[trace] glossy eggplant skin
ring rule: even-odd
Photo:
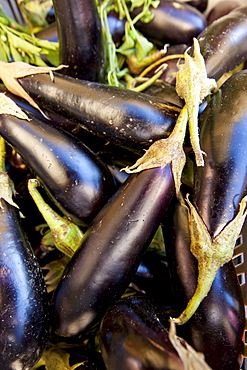
[[[126,89],[93,82],[79,80],[54,73],[54,81],[51,80],[49,74],[42,74],[25,77],[18,80],[24,89],[36,102],[41,107],[55,112],[64,116],[72,121],[79,122],[84,129],[108,140],[114,144],[134,150],[139,150],[149,146],[154,141],[168,135],[174,126],[180,110],[179,108],[158,98],[152,98],[145,94],[132,91]]]
[[[173,178],[170,165],[161,168],[157,168],[130,175],[117,192],[95,218],[85,234],[81,245],[69,263],[54,295],[53,304],[53,328],[56,333],[62,336],[73,336],[85,332],[102,317],[111,304],[121,297],[131,281],[137,269],[143,255],[150,243],[164,215],[174,191]]]
[[[186,3],[196,8],[201,12],[204,12],[207,8],[208,4],[208,0],[188,0]]]
[[[22,157],[39,180],[53,201],[64,215],[65,215],[75,223],[83,225],[90,223],[101,208],[115,191],[115,185],[111,173],[100,159],[98,159],[94,153],[80,141],[73,136],[48,124],[28,113],[30,120],[21,120],[13,116],[7,115],[0,115],[0,132],[3,137]]]
[[[195,184],[193,196],[193,203],[197,208],[212,237],[216,236],[233,217],[238,209],[238,204],[247,191],[247,179],[246,175],[247,159],[247,71],[245,70],[231,77],[214,96],[200,118],[201,126],[201,149],[206,152],[205,161],[205,166],[197,169],[195,177]],[[199,307],[194,316],[185,324],[180,327],[185,333],[183,337],[199,351],[203,352],[209,365],[214,369],[239,369],[243,347],[242,337],[244,329],[245,317],[243,299],[233,263],[229,262],[219,269],[210,291]],[[184,207],[176,205],[170,210],[173,215],[171,223],[168,217],[165,222],[164,234],[172,276],[171,281],[174,285],[175,297],[179,298],[178,306],[182,311],[193,294],[197,283],[197,264],[189,249],[190,241],[187,218],[187,212]]]
[[[43,275],[28,241],[22,230],[17,209],[1,199],[2,207],[0,210],[1,221],[0,226],[0,316],[1,323],[0,328],[0,365],[1,369],[15,370],[30,370],[40,358],[48,340],[49,332],[49,316],[47,295]]]
[[[108,309],[102,320],[100,330],[100,337],[101,351],[107,370],[113,370],[117,369],[122,370],[162,370],[183,370],[184,366],[181,360],[169,339],[168,334],[168,320],[170,315],[174,314],[171,309],[167,311],[167,323],[166,327],[161,324],[157,313],[157,309],[147,297],[130,296],[121,299]]]
[[[247,59],[247,6],[243,6],[235,9],[226,15],[216,20],[212,23],[198,36],[201,52],[204,58],[208,77],[218,80],[225,72],[229,72],[242,63]]]
[[[53,0],[53,4],[55,13],[60,51],[60,63],[69,66],[61,72],[70,76],[81,79],[93,81],[99,81],[103,79],[103,71],[104,61],[103,44],[101,30],[101,25],[97,9],[95,0]]]
[[[150,22],[146,23],[139,21],[136,24],[136,28],[142,32],[146,37],[154,41],[162,43],[162,45],[167,43],[174,44],[186,44],[191,45],[194,37],[196,37],[203,31],[207,24],[205,16],[195,8],[183,2],[166,0],[161,0],[159,6],[156,8],[150,7],[150,10],[154,17]],[[143,9],[140,7],[134,9],[131,15],[134,17]]]

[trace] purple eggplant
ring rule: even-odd
[[[117,368],[120,370],[146,370],[150,369],[155,370],[183,370],[184,366],[182,361],[173,346],[168,336],[169,316],[174,315],[172,307],[166,308],[166,327],[161,324],[158,313],[159,311],[147,297],[131,296],[121,299],[108,309],[102,320],[100,330],[100,337],[101,351],[107,370],[114,370]],[[165,316],[164,311],[161,316]]]
[[[218,80],[225,72],[229,72],[242,63],[247,59],[247,6],[243,6],[235,9],[226,15],[216,20],[212,23],[198,36],[201,52],[204,58],[208,77]]]
[[[11,197],[6,197],[7,193],[3,194],[3,188],[7,186],[9,193],[12,191],[7,173],[5,171],[5,166],[2,162],[4,155],[4,142],[1,137],[1,201],[0,214],[1,218],[0,229],[0,323],[0,365],[2,369],[15,370],[30,370],[39,360],[48,342],[50,326],[48,300],[43,275],[27,237],[22,228],[19,212]]]
[[[100,159],[87,147],[80,141],[73,136],[48,124],[31,114],[28,114],[30,120],[22,120],[14,116],[1,114],[0,117],[0,133],[9,144],[21,155],[32,171],[39,179],[46,191],[62,213],[74,222],[80,224],[89,224],[108,199],[115,191],[115,185],[111,173]]]
[[[81,245],[69,263],[54,295],[53,304],[53,328],[56,333],[62,336],[74,336],[87,331],[94,324],[99,321],[111,304],[121,297],[135,274],[142,257],[150,243],[164,215],[174,191],[174,184],[170,164],[162,168],[151,169],[129,176],[116,193],[98,214],[84,235]]]
[[[150,7],[150,10],[154,17],[150,22],[146,23],[139,21],[136,24],[136,28],[142,32],[147,38],[154,40],[154,42],[159,42],[163,44],[186,44],[191,45],[194,37],[196,37],[203,31],[207,24],[205,16],[195,8],[183,2],[166,0],[161,0],[157,8]],[[139,7],[134,9],[130,16],[134,17],[139,14],[142,9],[143,8]]]
[[[19,82],[24,89],[35,101],[40,107],[60,114],[72,121],[78,122],[84,129],[97,135],[113,143],[134,151],[149,147],[153,141],[168,136],[174,126],[180,110],[180,108],[161,99],[155,98],[145,94],[132,91],[123,88],[111,86],[103,84],[80,80],[54,73],[54,81],[52,81],[49,74],[42,74],[29,76],[18,79]]]
[[[92,81],[99,81],[103,79],[104,70],[103,69],[104,64],[103,45],[101,30],[101,25],[97,9],[95,0],[53,0],[58,33],[58,37],[60,50],[60,63],[69,66],[63,72],[68,75],[77,78]]]
[[[201,149],[206,152],[205,161],[205,166],[197,169],[195,177],[195,185],[193,195],[193,201],[211,236],[215,237],[233,218],[238,210],[240,201],[247,192],[247,179],[246,175],[247,159],[247,149],[246,145],[247,135],[247,71],[245,70],[231,77],[214,96],[200,118],[201,130]],[[233,263],[231,261],[220,267],[209,292],[200,305],[196,312],[188,322],[181,326],[185,339],[197,350],[203,352],[208,363],[213,369],[239,369],[243,347],[243,336],[245,317],[243,299]],[[171,223],[167,217],[164,227],[164,235],[168,253],[169,264],[172,275],[172,281],[178,306],[183,310],[194,293],[197,283],[197,262],[189,250],[190,240],[187,211],[185,207],[176,205],[170,210],[173,214]]]

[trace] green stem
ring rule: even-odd
[[[0,137],[0,172],[5,172],[5,152],[6,150],[5,145],[5,141],[1,135]]]
[[[38,191],[36,186],[39,186],[39,182],[34,179],[28,180],[28,189],[32,197],[38,208],[48,225],[51,231],[53,238],[54,245],[61,251],[68,256],[72,257],[75,252],[78,248],[81,242],[83,236],[82,232],[79,227],[68,220],[62,217],[55,212],[49,205],[45,203],[42,197]]]
[[[130,89],[134,91],[141,92],[146,89],[154,83],[159,79],[163,72],[163,69],[156,73],[150,78],[149,78],[144,82],[137,86],[132,88],[130,86]],[[138,79],[137,77],[136,81]]]
[[[157,60],[151,64],[140,73],[139,77],[143,77],[154,68],[159,65],[163,63],[165,63],[170,60],[177,59],[182,59],[184,57],[183,54],[176,54],[172,55],[166,56]]]
[[[198,262],[198,276],[197,287],[195,291],[193,296],[189,302],[186,308],[180,315],[178,318],[174,318],[172,319],[176,324],[181,325],[187,322],[197,310],[200,304],[207,295],[210,289],[220,266],[219,267],[216,261],[212,258],[202,262],[202,263]]]

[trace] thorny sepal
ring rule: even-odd
[[[28,116],[22,111],[20,107],[10,98],[5,95],[4,93],[0,93],[0,114],[6,114],[15,116],[18,118],[22,119],[29,120]]]
[[[203,353],[195,351],[195,349],[188,344],[184,339],[177,336],[176,333],[176,328],[174,322],[170,319],[169,338],[173,346],[176,350],[177,351],[179,356],[183,363],[185,369],[192,370],[198,370],[196,369],[205,370],[212,370],[206,362],[204,358],[205,358]]]
[[[19,209],[19,207],[13,200],[13,196],[15,193],[14,185],[12,181],[6,172],[0,172],[0,208],[2,208],[1,198],[2,199],[3,199],[8,203],[13,206]]]
[[[19,209],[18,205],[13,201],[13,196],[15,193],[14,185],[12,181],[5,170],[5,143],[4,139],[0,136],[0,208],[2,208],[1,198],[2,199],[3,199],[8,203],[13,206]]]
[[[29,96],[19,83],[17,79],[20,78],[35,74],[45,73],[49,73],[52,80],[53,78],[52,72],[63,68],[67,66],[62,65],[55,67],[42,67],[32,66],[27,63],[23,62],[15,62],[7,63],[0,60],[0,78],[4,84],[7,89],[12,93],[16,95],[21,97],[27,101],[34,107],[37,109],[44,115],[42,111],[32,98]]]
[[[83,234],[80,228],[66,218],[60,216],[47,204],[44,201],[37,189],[37,187],[39,184],[38,180],[34,179],[30,179],[28,182],[28,188],[29,192],[37,206],[42,215],[50,228],[54,243],[55,247],[65,254],[71,258],[75,252],[78,248],[81,243],[82,238]]]
[[[190,249],[192,253],[196,258],[198,262],[198,276],[197,287],[193,296],[185,309],[178,318],[171,319],[177,324],[183,324],[189,320],[195,312],[204,298],[207,296],[219,268],[232,259],[233,253],[237,238],[240,233],[247,214],[246,206],[247,200],[247,195],[241,200],[238,213],[221,231],[218,235],[212,238],[210,235],[206,226],[195,207],[193,205],[189,200],[187,195],[188,213],[188,218],[191,241]]]
[[[128,173],[132,173],[139,172],[143,170],[158,167],[163,167],[166,165],[171,163],[175,186],[176,193],[179,198],[180,194],[181,179],[182,173],[186,160],[186,156],[183,149],[183,144],[186,131],[187,121],[188,117],[187,113],[187,109],[184,107],[181,111],[174,128],[171,134],[168,138],[158,140],[152,144],[142,157],[138,159],[134,165],[128,166],[121,170],[125,170]]]
[[[197,166],[203,166],[204,162],[203,153],[200,148],[198,128],[198,112],[200,104],[206,96],[217,89],[217,85],[215,79],[209,79],[207,76],[205,64],[203,57],[200,52],[200,47],[197,39],[194,37],[193,47],[194,45],[194,55],[192,58],[186,49],[184,56],[184,63],[179,65],[178,66],[178,72],[176,72],[176,91],[180,98],[184,99],[188,112],[188,121],[191,143],[195,156]]]

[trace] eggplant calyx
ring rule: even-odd
[[[5,93],[0,93],[0,114],[5,114],[12,115],[18,118],[22,119],[29,120],[28,116],[23,112],[19,106],[10,98],[5,95]]]
[[[247,214],[246,206],[247,200],[247,196],[243,197],[240,203],[238,212],[234,218],[221,230],[219,234],[214,237],[211,237],[206,226],[195,207],[189,200],[187,195],[188,213],[188,218],[191,241],[190,249],[192,253],[196,258],[198,262],[198,276],[197,287],[192,298],[185,309],[178,318],[171,319],[177,324],[181,325],[188,321],[196,311],[203,299],[207,296],[219,268],[232,259],[233,254],[236,241],[240,233]]]
[[[9,63],[0,61],[0,78],[4,84],[7,89],[12,93],[24,99],[37,109],[46,117],[40,108],[30,96],[26,92],[18,82],[18,78],[20,78],[35,74],[45,73],[49,73],[53,81],[53,77],[52,72],[66,67],[65,65],[61,65],[57,67],[42,67],[32,66],[27,63],[23,62],[13,62]]]
[[[0,136],[0,208],[2,208],[1,198],[2,199],[3,199],[8,203],[13,206],[19,209],[18,205],[13,201],[13,194],[15,194],[15,192],[14,185],[12,181],[5,170],[5,143],[4,139]]]
[[[28,188],[29,192],[49,227],[52,235],[53,242],[57,249],[58,249],[66,255],[72,257],[80,245],[83,237],[83,234],[80,228],[66,218],[62,217],[55,212],[48,204],[47,205],[38,191],[36,187],[40,185],[37,179],[30,179],[28,182]]]
[[[200,368],[200,370],[212,370],[206,362],[204,358],[205,358],[204,354],[200,352],[198,352],[183,339],[176,335],[176,328],[175,323],[171,320],[170,319],[169,338],[173,346],[176,350],[184,365],[185,370],[186,369],[195,370]]]
[[[186,160],[186,156],[183,149],[183,144],[185,135],[188,116],[186,106],[181,111],[175,126],[172,132],[168,138],[158,140],[152,144],[142,157],[138,159],[134,165],[128,166],[121,170],[125,170],[128,173],[132,173],[139,172],[143,170],[158,167],[163,167],[168,164],[171,163],[175,186],[177,196],[180,197],[181,176]]]
[[[204,166],[204,162],[203,153],[200,148],[198,129],[198,114],[199,106],[203,99],[213,91],[216,91],[217,87],[216,80],[207,78],[207,74],[204,59],[200,52],[200,47],[197,39],[193,38],[194,54],[192,58],[186,49],[184,56],[184,63],[179,65],[178,66],[178,72],[176,72],[176,91],[180,98],[184,99],[186,108],[187,106],[189,120],[188,121],[191,143],[195,156],[197,166]]]

